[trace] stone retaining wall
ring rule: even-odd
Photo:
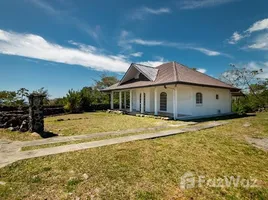
[[[29,113],[29,106],[18,107],[14,106],[0,106],[0,113],[3,112],[13,113],[15,112],[27,114]],[[61,114],[65,113],[64,107],[62,106],[51,106],[45,105],[47,106],[43,106],[44,110],[44,116],[49,116]]]
[[[36,94],[33,94],[29,95],[29,106],[27,110],[26,107],[1,107],[2,111],[0,111],[0,128],[7,128],[12,131],[17,131],[26,132],[26,131],[42,133],[44,130],[44,113],[43,100],[43,96],[41,95]],[[50,112],[47,113],[51,113],[51,110]]]
[[[22,111],[23,112],[16,111],[12,111],[14,112],[0,112],[0,128],[8,128],[12,131],[14,131],[18,130],[22,132],[24,132],[28,131],[29,115]]]

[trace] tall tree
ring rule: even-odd
[[[35,90],[31,93],[36,94],[43,95],[44,97],[43,103],[46,105],[49,104],[49,96],[50,96],[48,92],[48,90],[43,87],[37,90]]]
[[[114,76],[107,76],[106,74],[102,74],[100,78],[102,79],[98,80],[95,80],[95,87],[98,89],[103,89],[112,85],[120,81]]]
[[[264,72],[263,71],[262,69],[254,70],[251,69],[246,67],[238,67],[234,64],[230,64],[231,68],[222,74],[220,77],[221,80],[238,88],[242,89],[242,90],[246,96],[247,100],[251,106],[252,107],[257,107],[261,108],[265,107],[267,103],[265,99],[261,94],[260,96],[260,89],[263,88],[261,89],[267,88],[266,83],[267,81],[264,80],[259,78],[259,75]],[[245,103],[247,101],[244,101],[244,105]]]

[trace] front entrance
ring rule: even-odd
[[[143,104],[144,112],[145,110],[146,106],[145,108],[146,104],[146,94],[144,93],[140,93],[139,106],[139,110],[141,113],[142,102]],[[143,96],[143,103],[142,100],[142,94]]]

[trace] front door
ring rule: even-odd
[[[146,100],[146,94],[144,93],[140,93],[140,99],[139,104],[140,111],[141,113],[142,102],[143,104],[144,110],[145,112]],[[143,103],[142,100],[142,94],[143,96]]]

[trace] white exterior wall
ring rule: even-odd
[[[158,111],[161,112],[173,113],[173,90],[174,86],[167,86],[167,88],[165,88],[162,86],[160,87],[158,87],[158,92],[157,90],[158,94],[157,96],[158,100],[157,98],[158,104]],[[167,93],[167,111],[161,111],[160,108],[160,96],[161,92],[163,92]]]
[[[219,110],[223,113],[227,113],[231,112],[231,95],[228,89],[215,88],[207,87],[196,86],[186,85],[177,85],[175,88],[175,85],[167,85],[167,87],[162,86],[158,86],[157,90],[158,112],[165,112],[160,110],[160,96],[161,92],[167,92],[167,113],[173,113],[173,89],[176,89],[178,94],[177,103],[177,113],[180,115],[186,115],[195,116],[210,115],[219,114],[218,111]],[[154,113],[154,91],[155,87],[149,87],[147,88],[143,88],[133,89],[133,110],[140,111],[140,93],[145,93],[146,95],[145,112],[149,112]],[[203,99],[203,105],[196,105],[196,93],[198,92],[202,93]],[[216,94],[220,95],[219,96],[219,100],[216,99]]]
[[[144,111],[147,112],[151,112],[151,106],[153,99],[151,99],[151,88],[140,88],[132,90],[135,91],[133,97],[133,104],[135,104],[135,106],[133,108],[137,111],[141,110],[140,109],[140,95],[141,93],[143,94],[144,92],[146,97],[145,102],[145,106]]]
[[[219,109],[221,113],[227,113],[231,112],[231,95],[229,90],[227,89],[215,88],[207,87],[195,86],[179,85],[177,86],[178,92],[178,114],[195,116],[210,115],[219,114],[218,111]],[[198,92],[202,93],[203,99],[203,101],[202,105],[197,105],[196,102],[196,93],[199,93]],[[216,99],[216,94],[218,94],[220,99]]]

